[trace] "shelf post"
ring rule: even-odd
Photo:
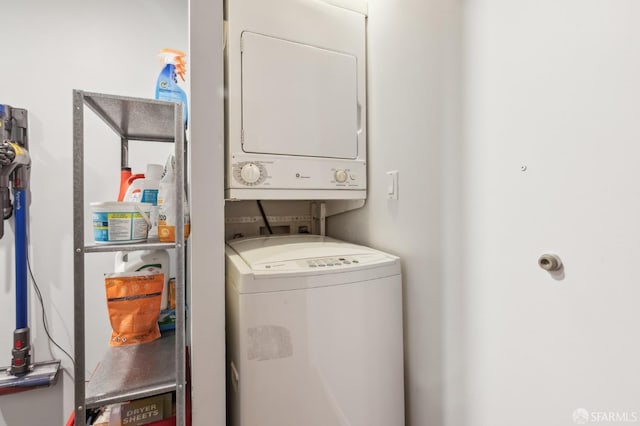
[[[73,199],[74,243],[74,375],[74,407],[76,424],[84,424],[86,416],[85,411],[85,329],[84,308],[85,304],[84,287],[85,269],[84,258],[84,148],[83,134],[84,130],[84,96],[82,91],[74,90],[73,95],[73,187],[74,195]]]
[[[174,107],[176,174],[175,184],[176,202],[176,320],[176,331],[175,335],[176,341],[176,417],[178,426],[184,426],[186,417],[186,358],[185,353],[186,349],[185,338],[185,254],[184,247],[185,243],[184,228],[185,172],[184,173],[185,130],[183,116],[183,106],[177,102]]]

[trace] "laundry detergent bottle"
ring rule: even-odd
[[[187,126],[188,118],[187,96],[183,89],[178,85],[178,76],[184,82],[186,69],[185,64],[185,53],[181,51],[172,49],[162,49],[159,54],[163,64],[163,68],[158,77],[156,85],[155,98],[159,100],[163,100],[182,103],[183,109],[183,116],[185,127]]]
[[[157,250],[149,250],[125,252],[116,252],[115,259],[115,272],[137,272],[144,271],[160,273],[164,273],[164,283],[161,298],[161,309],[166,309],[168,305],[170,273],[170,256],[167,250],[161,249]]]

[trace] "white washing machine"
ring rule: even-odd
[[[401,272],[399,258],[376,250],[321,236],[307,235],[291,235],[239,239],[228,242],[226,250],[227,272],[227,347],[229,374],[229,418],[232,426],[404,426],[403,344]]]

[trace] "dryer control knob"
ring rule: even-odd
[[[344,170],[337,170],[335,173],[335,180],[340,183],[344,183],[347,179],[348,175],[347,174]]]
[[[248,163],[243,165],[240,172],[241,177],[246,183],[250,184],[255,183],[260,179],[261,175],[261,171],[258,165],[252,163]]]

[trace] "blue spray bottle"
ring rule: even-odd
[[[183,115],[185,127],[187,126],[188,118],[188,106],[186,93],[178,84],[178,76],[185,82],[185,53],[178,50],[170,49],[161,49],[159,55],[164,66],[157,80],[155,95],[155,99],[182,103],[183,107]]]

